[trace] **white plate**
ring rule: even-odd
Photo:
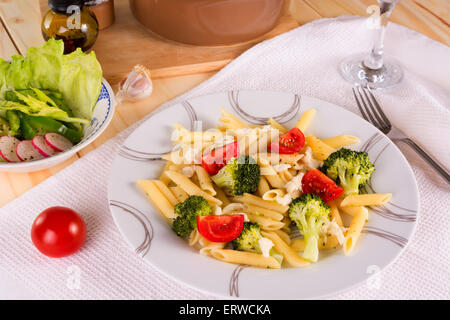
[[[94,109],[92,120],[90,125],[84,127],[84,136],[81,141],[70,149],[53,156],[39,160],[27,162],[20,162],[12,163],[0,162],[0,171],[15,172],[29,172],[43,170],[58,164],[68,159],[76,153],[94,141],[107,127],[111,121],[114,114],[115,102],[114,93],[111,87],[107,81],[103,78],[101,91]]]
[[[321,297],[342,291],[362,282],[394,261],[408,242],[414,229],[419,207],[418,189],[412,170],[401,152],[386,136],[360,117],[335,105],[313,98],[277,92],[245,91],[236,91],[205,96],[197,98],[159,110],[133,132],[123,145],[113,164],[109,182],[109,193],[110,209],[115,222],[125,239],[136,252],[155,267],[177,281],[206,292],[222,296],[250,299],[296,299]],[[317,108],[317,114],[307,133],[323,138],[344,134],[350,134],[361,138],[361,144],[353,145],[351,149],[367,151],[376,168],[371,180],[371,187],[378,192],[389,192],[393,194],[391,201],[384,207],[370,210],[368,222],[352,256],[344,256],[341,249],[320,252],[319,262],[304,268],[286,268],[278,270],[270,270],[232,265],[199,254],[190,247],[186,241],[176,236],[153,206],[136,186],[135,181],[139,179],[155,179],[161,173],[164,161],[147,159],[157,159],[163,153],[170,151],[172,124],[177,122],[191,129],[195,120],[202,120],[204,129],[216,127],[221,107],[253,124],[263,123],[270,116],[289,127],[294,126],[304,109]]]

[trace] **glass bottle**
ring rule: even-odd
[[[84,0],[49,0],[48,2],[51,9],[44,15],[41,26],[44,39],[47,40],[50,38],[63,39],[65,48],[64,53],[66,54],[75,51],[78,47],[85,51],[89,50],[94,44],[98,35],[98,23],[94,13],[84,6]]]

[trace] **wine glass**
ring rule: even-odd
[[[345,79],[353,84],[367,86],[373,89],[380,89],[392,87],[400,83],[403,77],[403,73],[401,68],[396,63],[390,59],[383,58],[384,40],[387,23],[394,7],[399,0],[379,0],[379,18],[376,22],[373,48],[369,54],[359,54],[346,58],[340,65],[340,73]]]

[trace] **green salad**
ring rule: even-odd
[[[80,49],[64,56],[64,44],[62,40],[51,39],[41,46],[29,48],[25,57],[18,55],[11,56],[11,61],[6,61],[0,58],[0,161],[6,161],[10,162],[36,160],[37,158],[49,156],[62,151],[62,147],[68,147],[81,141],[83,137],[83,126],[90,124],[94,109],[101,90],[102,82],[102,70],[94,52],[84,53]],[[45,140],[50,147],[39,145],[40,137],[50,137],[50,141]],[[23,141],[28,143],[22,143],[20,151],[25,150],[25,155],[21,158],[18,146]],[[27,150],[26,145],[34,146],[34,150]],[[54,142],[56,134],[62,136]]]

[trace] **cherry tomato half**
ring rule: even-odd
[[[202,160],[202,165],[210,176],[217,174],[220,169],[226,165],[227,161],[231,159],[239,156],[239,145],[237,141],[232,142],[217,148],[213,149],[210,153],[203,155]]]
[[[270,151],[281,154],[291,154],[299,152],[303,148],[305,144],[305,137],[301,130],[295,127],[286,133],[280,136],[278,141],[273,142],[270,146]]]
[[[317,195],[322,198],[323,201],[328,202],[338,198],[344,193],[344,189],[336,185],[334,181],[317,169],[312,169],[305,174],[302,179],[302,187],[303,193],[312,193]]]
[[[84,242],[86,237],[86,226],[80,215],[70,208],[59,206],[55,206],[47,209],[41,212],[34,221],[31,230],[31,237],[32,241],[38,250],[45,255],[51,257],[63,257],[74,253],[80,249]]]
[[[228,242],[233,240],[237,238],[241,233],[243,229],[244,223],[244,215],[240,214],[236,214],[234,215],[203,216],[197,216],[197,227],[200,234],[208,240],[214,242]]]

